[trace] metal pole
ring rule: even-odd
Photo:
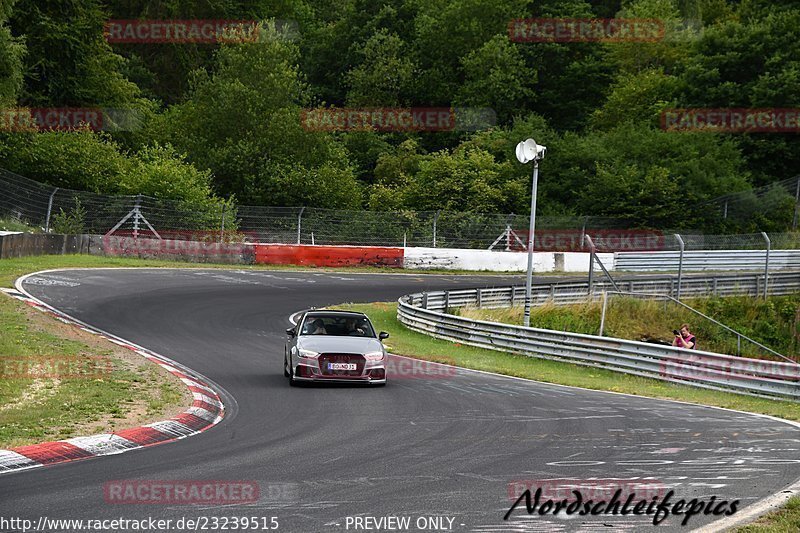
[[[441,211],[437,210],[434,216],[433,221],[433,247],[436,248],[437,244],[437,222]]]
[[[685,248],[685,244],[682,238],[679,234],[674,234],[679,244],[680,250],[678,270],[677,290],[676,295],[676,299],[680,300],[681,293],[682,275],[682,268]]]
[[[593,294],[594,265],[595,259],[594,255],[595,251],[595,246],[590,236],[586,235],[584,237],[584,243],[588,243],[590,250],[589,262],[588,281],[588,294],[591,295]]]
[[[137,195],[134,208],[133,233],[133,239],[138,240],[139,229],[140,217],[141,216],[140,209],[141,195]]]
[[[582,226],[581,233],[580,242],[580,246],[583,247],[584,243],[584,238],[586,230],[587,223],[589,218],[589,216],[585,216],[584,219]]]
[[[220,237],[220,242],[222,242],[224,238],[225,226],[226,209],[226,205],[224,204],[223,203],[222,208],[221,224]]]
[[[728,211],[728,200],[726,200],[724,206],[723,215],[723,219],[727,219]]]
[[[524,327],[530,327],[530,314],[532,290],[533,258],[534,235],[535,229],[535,217],[537,193],[538,171],[538,159],[534,159],[532,186],[531,203],[530,220],[527,250],[528,255],[527,262],[526,289],[524,307]]]
[[[792,229],[795,230],[797,229],[798,214],[798,207],[800,204],[800,178],[799,176],[796,187],[795,202],[795,207],[792,226]]]
[[[768,289],[769,267],[770,252],[771,246],[771,242],[766,232],[761,231],[761,233],[765,240],[767,245],[766,251],[765,264],[765,269],[764,294],[765,301],[768,297]]]
[[[301,207],[299,214],[298,212],[297,227],[297,237],[296,241],[297,245],[301,245],[301,221],[302,215],[305,209],[305,207]]]
[[[54,197],[59,188],[55,188],[51,194],[49,198],[48,206],[46,216],[45,233],[49,233],[50,227],[50,221]]]
[[[606,291],[603,291],[602,296],[602,305],[600,325],[599,332],[598,336],[603,336],[605,319],[606,315],[607,305],[607,295]]]

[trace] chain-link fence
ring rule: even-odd
[[[705,218],[712,227],[720,228],[732,233],[762,229],[767,231],[791,227],[792,230],[796,230],[800,221],[800,212],[797,208],[800,204],[800,175],[748,190],[724,195],[697,205],[705,214]]]
[[[528,215],[441,211],[359,211],[296,207],[235,206],[230,202],[210,202],[199,207],[172,200],[158,199],[142,195],[106,195],[51,187],[0,169],[0,218],[26,224],[38,231],[66,233],[116,234],[150,236],[173,239],[214,241],[231,240],[267,243],[402,246],[512,250],[526,250],[529,221]],[[629,228],[623,220],[605,217],[559,217],[537,216],[534,248],[538,251],[586,251],[585,235],[590,235],[599,252],[628,251],[681,250],[681,242],[672,232]],[[684,250],[722,250],[765,249],[767,244],[763,234],[704,235],[694,231],[681,234]],[[794,233],[769,233],[771,249],[800,249],[800,237]]]

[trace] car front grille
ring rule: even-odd
[[[320,368],[322,375],[331,377],[335,376],[356,377],[363,375],[366,360],[364,356],[359,354],[322,353],[319,357]],[[356,363],[356,370],[329,370],[328,363]]]

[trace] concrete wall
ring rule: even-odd
[[[254,250],[251,245],[240,243],[222,243],[179,240],[143,238],[136,239],[128,236],[104,236],[93,238],[99,240],[99,245],[93,251],[98,255],[125,257],[132,257],[206,263],[239,264],[252,264],[254,260]]]
[[[41,255],[53,255],[91,253],[91,235],[65,235],[47,234],[13,233],[4,232],[0,237],[0,259]]]
[[[96,255],[161,259],[202,263],[295,265],[318,266],[378,266],[411,269],[428,269],[525,272],[527,268],[527,254],[523,252],[508,252],[468,249],[452,249],[411,247],[327,246],[201,242],[196,241],[144,238],[135,239],[128,235],[105,236],[36,234],[15,233],[0,235],[0,258],[34,255],[82,253]],[[577,252],[536,252],[534,256],[534,272],[588,272],[589,254]],[[608,270],[612,270],[614,254],[597,254]]]
[[[523,252],[512,252],[466,249],[455,249],[411,247],[405,249],[403,267],[407,269],[426,269],[507,271],[522,272],[527,271],[527,254]],[[588,272],[589,254],[577,252],[534,252],[534,272]],[[613,266],[613,253],[603,253],[597,255],[609,271]]]
[[[403,268],[403,248],[391,247],[349,246],[323,246],[301,245],[267,244],[250,245],[255,249],[255,262],[259,264],[326,266],[332,267],[345,266],[377,266]]]

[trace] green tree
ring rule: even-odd
[[[318,180],[312,176],[325,176],[337,180],[340,197],[331,189],[330,202],[359,207],[361,199],[358,194],[354,194],[355,178],[345,150],[330,133],[314,131],[314,124],[303,121],[303,106],[309,104],[308,87],[301,81],[296,62],[298,50],[294,44],[277,39],[264,39],[257,44],[245,43],[225,44],[216,52],[213,71],[201,70],[194,73],[194,88],[189,101],[173,107],[151,125],[155,138],[172,144],[182,152],[199,168],[209,169],[213,172],[215,189],[223,195],[235,195],[244,203],[280,205],[291,200],[291,204],[317,205],[325,200],[312,190]],[[309,178],[308,183],[300,184],[299,169],[307,169]],[[281,184],[288,181],[296,188],[287,192]],[[261,31],[269,33],[275,31],[266,24]]]
[[[397,34],[389,33],[386,29],[381,29],[371,37],[367,41],[359,50],[362,59],[359,65],[350,70],[346,75],[348,88],[347,104],[351,106],[385,106],[389,107],[407,105],[409,93],[415,70],[413,60],[408,57],[405,44]]]
[[[489,107],[495,111],[500,122],[505,123],[515,114],[528,107],[532,95],[531,84],[536,81],[536,70],[526,68],[524,60],[518,50],[506,35],[496,35],[478,49],[471,52],[462,59],[462,63],[465,79],[455,98],[455,104],[476,107]]]
[[[22,61],[25,51],[24,45],[20,40],[13,37],[7,23],[13,7],[15,0],[0,0],[0,107],[10,107],[16,104],[17,98],[22,85]]]
[[[28,52],[25,58],[25,73],[22,103],[32,106],[56,107],[63,106],[99,106],[122,107],[134,104],[139,92],[137,86],[120,75],[123,59],[112,51],[103,34],[104,25],[108,15],[98,0],[52,0],[45,2],[34,0],[17,0],[10,21],[13,34],[24,37]]]

